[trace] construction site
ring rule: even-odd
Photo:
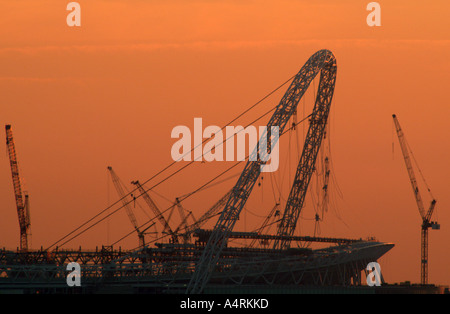
[[[289,193],[284,204],[276,203],[264,217],[263,222],[257,229],[250,231],[235,230],[235,226],[255,186],[261,185],[261,174],[271,151],[271,146],[258,155],[259,142],[251,154],[255,154],[253,159],[248,157],[244,168],[234,186],[197,218],[183,207],[183,202],[189,195],[175,200],[170,208],[163,210],[157,205],[144,181],[133,180],[129,190],[112,167],[105,164],[118,197],[116,211],[125,211],[133,228],[127,236],[137,237],[138,245],[134,250],[124,250],[116,245],[105,245],[94,250],[82,249],[64,249],[64,245],[90,225],[84,224],[46,248],[30,249],[30,196],[22,187],[15,144],[11,125],[6,125],[6,143],[10,164],[20,231],[18,235],[19,243],[17,250],[0,249],[0,292],[33,294],[38,293],[126,293],[143,294],[284,293],[444,293],[444,288],[430,284],[428,280],[428,230],[440,230],[440,224],[432,218],[437,203],[434,197],[428,207],[424,204],[413,167],[413,160],[397,116],[393,115],[396,131],[417,206],[422,219],[421,232],[421,285],[386,285],[381,274],[381,286],[370,286],[366,280],[373,271],[366,269],[369,264],[377,261],[395,247],[395,243],[381,242],[373,238],[321,237],[318,232],[319,224],[326,214],[329,195],[330,173],[330,158],[327,148],[327,133],[330,109],[332,103],[337,74],[337,61],[330,50],[320,50],[311,56],[300,70],[290,81],[290,85],[277,106],[270,113],[267,129],[277,125],[280,136],[298,128],[300,124],[307,129],[296,170],[290,183]],[[313,235],[297,234],[298,221],[313,180],[318,187]],[[297,119],[297,107],[316,76],[319,81],[315,95],[313,111],[302,120]],[[66,268],[69,263],[79,263],[82,286],[69,286],[66,279],[71,270]],[[148,221],[143,224],[138,223],[134,211],[139,200],[150,212]],[[223,172],[203,185],[198,190],[206,188],[221,177]],[[180,222],[175,225],[171,219],[173,212],[180,214]],[[157,236],[148,241],[148,233],[159,230]],[[279,139],[269,134],[272,146]]]

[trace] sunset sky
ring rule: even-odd
[[[381,1],[381,27],[369,27],[366,23],[368,0],[263,1],[237,0],[197,0],[153,1],[133,0],[81,0],[81,27],[69,27],[66,23],[68,1],[36,0],[0,1],[0,123],[12,125],[23,183],[31,197],[32,249],[46,248],[118,199],[106,168],[111,165],[129,189],[131,180],[146,181],[171,162],[171,130],[178,125],[193,127],[194,117],[202,117],[204,125],[224,125],[295,74],[313,53],[321,49],[331,50],[337,59],[337,79],[330,117],[330,141],[333,165],[333,203],[321,227],[321,236],[359,238],[373,237],[396,245],[380,262],[384,278],[389,282],[420,282],[420,217],[393,125],[392,114],[397,114],[409,144],[437,202],[435,219],[441,224],[441,231],[430,230],[429,282],[450,285],[450,219],[449,166],[450,102],[448,94],[450,79],[450,2],[446,0],[424,1]],[[169,201],[191,192],[232,164],[231,162],[196,164],[155,188],[155,200],[164,210],[170,205]],[[3,143],[0,156],[0,247],[14,249],[19,246],[19,229],[7,150]],[[63,247],[88,248],[114,243],[133,229],[123,209]],[[262,188],[256,187],[235,229],[250,231],[260,225],[275,203],[266,175]],[[185,201],[182,205],[198,217],[232,187],[243,168],[243,163],[222,178],[233,177]],[[281,138],[280,172],[273,175],[286,181],[281,193],[287,198],[296,163],[295,133]],[[287,89],[287,85],[234,124],[249,123],[277,104]],[[313,211],[306,203],[298,234],[311,235]],[[309,91],[298,107],[300,118],[310,113],[315,92]],[[115,245],[129,250],[137,246],[137,238],[134,234]],[[148,188],[186,163],[182,163],[148,183]],[[143,223],[147,216],[137,211],[137,219]],[[422,190],[426,209],[430,200]]]

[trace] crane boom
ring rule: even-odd
[[[425,210],[411,161],[407,143],[405,137],[398,120],[394,113],[393,118],[404,159],[417,205],[422,219],[421,232],[421,284],[425,285],[428,284],[428,230],[431,226],[432,229],[440,229],[440,225],[436,222],[432,222],[431,219],[436,203],[436,199],[433,199],[427,212]]]
[[[329,50],[321,50],[312,55],[296,76],[277,107],[267,126],[267,131],[276,126],[279,127],[279,134],[283,133],[286,125],[295,111],[300,100],[317,74],[321,73],[318,93],[310,127],[314,126],[313,131],[317,130],[323,124],[326,119],[334,90],[336,75],[336,61],[334,56]],[[254,161],[250,158],[235,186],[219,218],[198,262],[194,273],[187,287],[187,293],[201,293],[208,281],[217,263],[221,253],[227,242],[229,236],[260,174],[263,160],[267,160],[268,153],[264,151],[259,160]],[[315,147],[308,147],[308,162],[312,162]],[[274,147],[278,138],[272,134],[270,142]],[[310,137],[318,141],[319,137],[310,132]],[[310,180],[304,180],[304,184],[300,185],[305,189]],[[257,154],[256,147],[252,154]],[[315,143],[310,140],[310,144]]]
[[[189,211],[188,215],[185,215],[184,212],[185,209],[181,206],[179,199],[177,197],[176,202],[176,206],[178,207],[180,214],[181,218],[181,222],[175,230],[174,233],[178,235],[179,231],[182,230],[186,230],[188,226],[187,221],[189,217],[192,217],[192,221],[193,219],[195,224],[197,222],[196,221],[192,211]],[[181,236],[185,244],[186,243],[190,240],[190,234],[185,232],[184,232]]]
[[[123,203],[123,207],[125,207],[127,214],[133,227],[136,231],[138,235],[139,241],[139,246],[143,247],[145,244],[144,233],[140,231],[136,218],[131,208],[130,203],[125,196],[129,194],[125,192],[119,178],[113,169],[109,166],[107,169],[109,170],[112,180],[117,192],[119,197]]]
[[[178,242],[177,238],[175,234],[161,212],[158,207],[150,196],[140,183],[138,180],[130,182],[134,185],[136,185],[144,200],[147,204],[148,206],[153,212],[155,216],[164,228],[163,231],[164,232],[169,234],[172,235],[174,242]]]
[[[19,173],[18,163],[17,158],[13,136],[12,132],[11,125],[5,125],[6,135],[6,141],[9,157],[12,175],[13,184],[15,196],[16,206],[18,215],[20,231],[20,250],[24,251],[28,250],[29,238],[30,227],[31,225],[28,205],[29,203],[27,194],[24,195],[22,192],[22,188]]]
[[[425,213],[424,207],[421,195],[418,186],[415,174],[413,168],[410,155],[408,149],[404,135],[396,115],[393,115],[394,122],[396,129],[399,141],[408,173],[413,191],[420,214],[422,219],[424,219],[426,214]]]

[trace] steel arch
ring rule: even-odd
[[[284,219],[289,219],[297,217],[303,203],[302,198],[291,194],[300,191],[305,194],[314,165],[328,116],[335,85],[337,67],[335,58],[332,52],[328,50],[320,50],[310,57],[295,77],[284,95],[267,125],[267,131],[273,126],[278,126],[280,135],[296,109],[298,104],[314,78],[320,73],[320,80],[314,108],[308,133],[309,139],[304,145],[309,147],[303,150],[301,162],[306,163],[305,167],[300,165],[297,171],[296,179],[304,180],[304,183],[295,181],[290,195],[291,201],[285,211]],[[217,222],[201,256],[185,293],[201,293],[209,279],[232,230],[261,172],[262,160],[268,160],[262,155],[260,159],[249,159],[229,198],[221,215]],[[293,222],[285,221],[278,233],[283,234],[289,234],[296,228]],[[272,135],[271,139],[274,146],[277,138]],[[277,247],[281,247],[286,243],[277,243]],[[252,154],[257,154],[256,148]]]

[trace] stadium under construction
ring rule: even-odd
[[[108,245],[92,251],[84,250],[67,250],[56,246],[52,249],[28,250],[27,236],[30,223],[27,201],[28,197],[21,189],[11,128],[7,125],[7,145],[9,150],[20,229],[20,248],[16,251],[0,249],[0,290],[4,292],[37,293],[186,293],[190,294],[209,293],[270,293],[339,292],[374,293],[372,287],[365,286],[368,264],[376,261],[394,247],[394,244],[379,242],[374,239],[352,239],[294,235],[312,175],[316,169],[317,160],[325,133],[335,86],[337,68],[335,56],[329,50],[320,50],[311,56],[292,81],[267,124],[267,130],[276,125],[281,135],[292,127],[287,125],[297,109],[297,105],[316,76],[321,74],[313,111],[308,117],[309,127],[284,212],[274,207],[261,227],[255,232],[234,232],[234,227],[266,163],[271,147],[258,154],[257,149],[253,151],[254,159],[249,159],[234,187],[200,218],[191,224],[186,223],[189,217],[184,217],[181,225],[175,230],[171,228],[143,185],[135,181],[134,199],[141,197],[153,211],[155,220],[159,221],[170,241],[149,246],[144,239],[146,229],[138,225],[129,207],[131,194],[122,189],[120,181],[112,168],[108,168],[123,205],[139,237],[139,248],[132,250],[121,250]],[[73,262],[78,263],[83,284],[79,287],[70,287],[65,280],[72,270],[66,266]],[[270,220],[277,223],[277,234],[270,234],[264,231]],[[251,243],[246,246],[231,246],[229,239],[244,239]],[[212,230],[202,229],[206,222],[218,217]],[[323,247],[312,249],[304,243],[320,243]],[[266,136],[273,145],[278,139],[273,133]],[[328,171],[325,171],[323,186],[326,193]],[[441,292],[436,287],[430,288],[429,292]],[[418,293],[427,287],[421,286]]]

